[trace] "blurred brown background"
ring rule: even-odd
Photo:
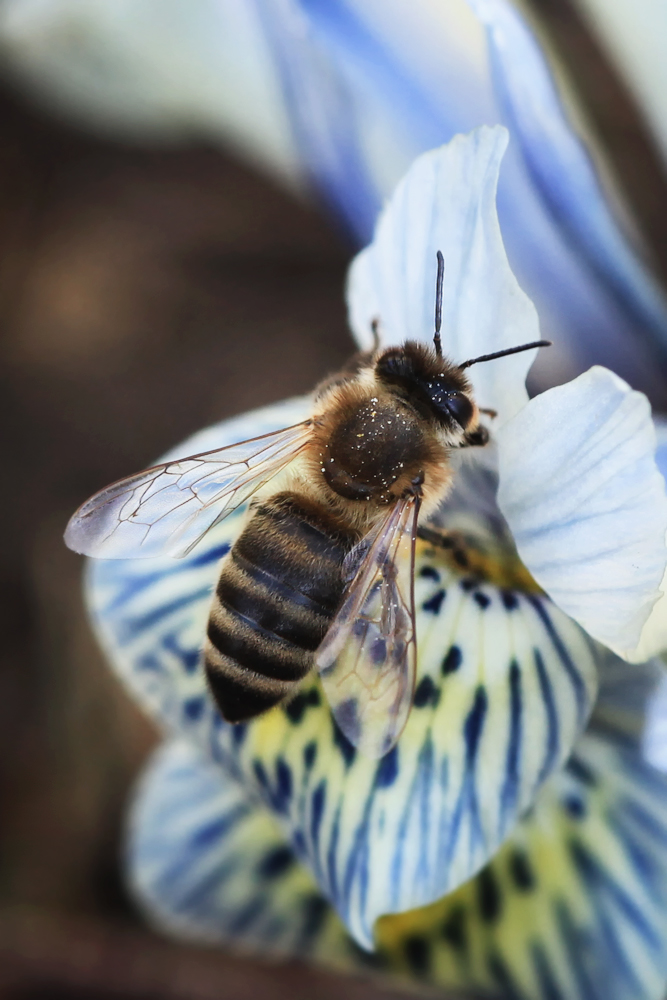
[[[1,547],[3,664],[0,673],[0,793],[2,797],[0,896],[6,917],[23,911],[24,934],[39,936],[48,930],[27,927],[28,916],[60,915],[133,921],[118,872],[118,842],[122,807],[130,781],[156,736],[108,672],[86,627],[80,596],[81,560],[63,547],[61,534],[71,510],[100,485],[145,465],[184,436],[220,418],[310,389],[324,374],[339,367],[353,348],[346,328],[342,289],[348,250],[321,219],[217,151],[205,147],[155,152],[99,141],[48,119],[6,89],[0,98],[0,392],[4,477]]]
[[[0,673],[0,995],[4,1000],[47,998],[284,997],[384,996],[383,991],[288,965],[279,973],[255,963],[164,944],[144,930],[124,892],[118,862],[123,800],[156,735],[109,674],[87,628],[79,594],[80,561],[60,541],[67,517],[86,496],[112,479],[141,468],[174,443],[207,423],[308,389],[351,352],[341,289],[351,249],[324,217],[296,202],[212,146],[154,151],[96,139],[43,114],[6,86],[0,92],[0,418],[3,458],[0,624],[2,639]],[[533,6],[548,25],[613,159],[663,275],[667,273],[667,188],[629,97],[563,0],[534,0]]]

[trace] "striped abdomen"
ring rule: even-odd
[[[247,720],[272,707],[286,697],[313,667],[313,654],[322,641],[341,600],[343,588],[342,562],[359,537],[341,528],[324,509],[295,494],[281,494],[256,507],[253,516],[223,564],[210,615],[204,653],[205,666],[210,687],[225,719],[232,722]]]

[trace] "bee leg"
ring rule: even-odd
[[[483,446],[487,444],[489,439],[489,433],[486,427],[479,425],[476,430],[466,434],[463,442],[459,447],[478,446]],[[479,408],[479,412],[488,416],[492,419],[497,418],[497,411],[489,408]]]
[[[470,447],[483,446],[487,444],[489,440],[489,432],[483,425],[479,425],[476,430],[466,433],[459,447]]]

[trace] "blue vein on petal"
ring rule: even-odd
[[[338,878],[337,857],[340,834],[341,813],[342,803],[338,802],[334,816],[331,835],[329,841],[329,845],[327,853],[327,872],[328,878],[327,883],[333,905],[339,910],[342,905]]]
[[[626,821],[631,821],[650,837],[654,839],[660,844],[664,844],[665,832],[664,828],[644,807],[628,798],[621,800],[621,812]]]
[[[548,1000],[565,1000],[563,995],[557,983],[557,978],[548,956],[540,942],[535,942],[530,949],[530,955],[536,978],[540,986],[540,996]],[[521,996],[517,991],[512,994],[512,998]]]
[[[523,697],[520,666],[514,659],[510,666],[509,682],[510,694],[510,726],[505,768],[505,778],[501,794],[501,807],[499,836],[501,840],[511,820],[516,806],[520,779],[519,772],[521,760],[522,730]]]
[[[643,808],[626,796],[620,799],[615,808],[607,813],[607,821],[616,831],[629,861],[653,903],[663,912],[667,907],[667,891],[664,886],[660,888],[661,873],[654,856],[649,856],[642,842],[642,836],[649,839],[655,849],[664,850],[666,839],[665,827]]]
[[[588,698],[584,682],[554,625],[543,601],[536,597],[528,595],[528,599],[536,611],[545,629],[572,684],[574,691],[577,709],[577,718],[580,726],[583,722],[588,708]]]
[[[178,639],[178,635],[182,628],[166,634],[162,639],[160,647],[181,660],[184,668],[187,673],[193,673],[199,665],[200,661],[200,650],[199,645],[192,647],[188,647],[180,645]]]
[[[321,826],[326,800],[326,796],[327,784],[324,778],[318,784],[312,794],[311,799],[312,810],[310,824],[310,834],[314,850],[317,866],[319,869],[320,833]]]
[[[207,586],[165,604],[160,605],[144,615],[124,619],[122,629],[116,629],[115,637],[120,646],[127,645],[148,629],[157,624],[172,614],[200,601],[211,597],[211,587]]]
[[[555,904],[555,912],[558,929],[565,948],[572,973],[576,981],[580,996],[586,1000],[603,1000],[603,995],[599,993],[589,969],[585,966],[585,956],[581,944],[581,935],[577,928],[576,923],[569,906],[563,899]]]
[[[352,899],[352,888],[356,878],[359,882],[360,908],[361,912],[365,914],[365,905],[368,880],[369,822],[375,795],[371,793],[367,798],[361,818],[354,835],[353,846],[349,853],[343,877],[343,894],[341,902],[344,908],[343,917],[347,924],[350,916]],[[372,928],[364,926],[365,933],[368,938],[372,940]]]
[[[615,875],[610,872],[602,860],[576,838],[572,838],[569,843],[569,851],[575,866],[583,880],[592,891],[592,895],[597,901],[600,917],[609,909],[609,902],[613,903],[650,945],[654,951],[659,952],[661,945],[661,940],[652,930],[640,907],[632,900]],[[609,897],[606,906],[600,897],[600,893]]]
[[[552,685],[539,649],[533,649],[535,667],[538,677],[542,699],[547,713],[547,735],[545,756],[536,783],[536,787],[541,786],[548,774],[552,771],[559,754],[559,734],[557,710],[554,701]]]
[[[251,813],[253,808],[251,803],[244,803],[234,807],[227,813],[213,820],[196,830],[188,845],[189,849],[194,853],[204,851],[222,837],[229,835],[234,827]],[[168,894],[173,892],[179,879],[188,872],[191,865],[191,855],[185,853],[170,866],[166,868],[157,886],[161,892]],[[207,892],[214,881],[223,881],[227,873],[222,869],[217,869],[215,880],[209,876],[204,880],[191,884],[188,894],[180,898],[180,905],[187,908],[196,905],[199,897]],[[183,809],[187,807],[187,803],[180,803]],[[168,820],[169,816],[162,819]]]
[[[414,800],[420,798],[420,830],[423,842],[425,829],[428,829],[428,791],[433,772],[434,755],[431,737],[429,732],[419,754],[415,778],[412,782],[397,834],[397,841],[391,868],[392,899],[391,904],[394,909],[399,905],[400,891],[400,877],[403,866],[403,856],[407,841],[407,831]],[[420,865],[425,859],[425,852],[423,849],[420,853]]]
[[[613,962],[615,976],[625,981],[628,988],[638,991],[640,984],[633,971],[632,962],[624,952],[622,940],[614,929],[609,916],[610,909],[615,908],[622,914],[628,924],[636,930],[652,951],[659,953],[662,942],[655,934],[639,908],[620,885],[615,877],[607,870],[602,861],[575,839],[569,843],[570,852],[575,868],[581,877],[589,892],[602,937],[606,945],[606,953]]]
[[[142,573],[127,574],[127,560],[105,560],[99,564],[106,582],[121,584],[119,591],[100,613],[106,615],[120,609],[131,600],[155,584],[168,577],[178,575],[194,569],[200,568],[222,559],[230,549],[230,545],[226,543],[204,551],[186,560],[175,559],[167,566],[162,565],[160,569]],[[133,567],[136,562],[132,560]]]
[[[484,844],[484,839],[475,784],[475,769],[482,732],[488,708],[488,697],[484,688],[480,685],[476,690],[474,702],[464,722],[464,732],[466,747],[466,760],[464,774],[458,799],[454,808],[448,841],[445,849],[446,863],[450,867],[458,839],[465,808],[469,809],[471,829],[469,843],[469,854],[472,859],[474,844]]]

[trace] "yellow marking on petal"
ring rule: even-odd
[[[449,570],[460,576],[472,576],[505,590],[516,590],[529,594],[544,593],[519,558],[517,553],[508,548],[495,545],[485,546],[481,539],[459,532],[442,532],[442,546],[433,544],[428,540],[418,539],[417,557],[435,560],[444,563]]]

